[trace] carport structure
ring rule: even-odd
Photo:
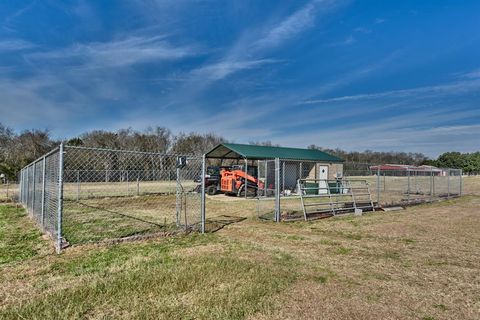
[[[203,199],[205,192],[205,177],[207,164],[215,162],[220,165],[233,164],[240,165],[245,174],[253,175],[261,182],[255,190],[249,192],[248,188],[253,188],[249,184],[245,184],[244,197],[253,196],[271,198],[275,198],[274,220],[280,222],[281,208],[280,198],[305,193],[298,183],[303,179],[326,184],[330,180],[341,178],[343,174],[343,160],[337,157],[316,149],[308,149],[227,143],[218,145],[204,155],[204,164],[202,172],[202,181]],[[204,210],[204,200],[202,209]]]

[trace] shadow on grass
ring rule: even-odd
[[[161,228],[165,228],[166,226],[165,224],[161,224],[150,221],[145,220],[138,217],[133,216],[116,211],[104,208],[105,207],[99,207],[86,204],[79,201],[78,200],[78,204],[89,208],[98,210],[110,213],[122,217],[127,218],[138,221],[148,224],[156,226]]]
[[[223,215],[222,215],[217,217],[209,219],[206,220],[205,231],[208,233],[213,233],[218,231],[222,229],[228,225],[241,222],[247,219],[248,218],[242,217]]]

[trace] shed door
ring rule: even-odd
[[[319,183],[319,194],[324,194],[328,193],[327,187],[328,187],[327,181],[328,177],[328,166],[324,166],[322,165],[320,166],[319,167],[319,175],[318,179],[320,180]]]

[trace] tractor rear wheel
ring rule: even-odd
[[[208,195],[212,196],[216,194],[217,192],[217,187],[215,185],[211,185],[207,187],[206,192]]]

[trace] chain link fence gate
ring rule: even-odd
[[[457,197],[462,195],[463,183],[461,169],[441,168],[426,166],[390,165],[378,166],[370,164],[345,162],[341,165],[303,161],[277,159],[258,161],[259,180],[264,183],[265,191],[257,193],[257,214],[260,218],[274,221],[305,219],[326,215],[347,212],[351,212],[355,209],[366,211],[375,210],[375,208],[393,206],[404,206],[435,201]]]
[[[139,238],[156,235],[167,235],[178,232],[201,230],[201,216],[202,190],[199,186],[202,169],[202,157],[160,153],[67,146],[61,146],[22,169],[20,175],[20,201],[45,232],[55,239],[57,252],[66,246],[85,243]]]

